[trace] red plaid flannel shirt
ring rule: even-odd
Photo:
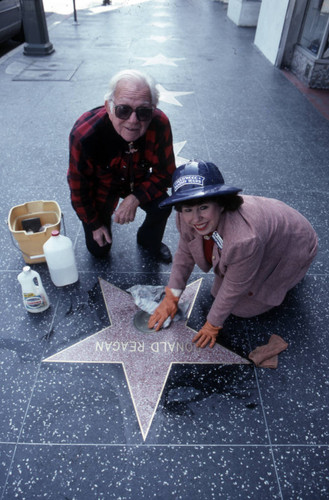
[[[142,205],[163,195],[171,185],[171,180],[175,167],[171,127],[167,116],[157,108],[145,135],[134,142],[133,146],[136,151],[132,154],[128,154],[129,149],[128,145],[115,130],[103,106],[84,113],[77,121],[70,132],[70,160],[67,178],[71,193],[71,202],[79,218],[95,230],[102,225],[99,216],[105,206],[108,199],[124,197],[132,192]],[[133,180],[131,173],[133,168]]]

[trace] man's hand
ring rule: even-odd
[[[215,327],[212,325],[207,321],[204,325],[200,330],[194,337],[191,342],[196,342],[196,346],[199,347],[203,348],[207,346],[210,341],[210,343],[209,347],[212,348],[214,347],[219,330],[223,328],[221,327]]]
[[[97,243],[101,248],[107,244],[111,244],[112,240],[108,230],[105,226],[102,226],[96,230],[92,231],[93,237],[93,238]]]
[[[174,296],[170,288],[166,287],[165,290],[166,294],[165,297],[156,309],[150,318],[148,323],[148,327],[152,328],[156,325],[155,331],[158,331],[169,316],[173,319],[178,309],[178,305],[179,297]]]
[[[134,221],[136,213],[137,208],[139,205],[139,200],[132,194],[130,194],[122,201],[117,209],[114,214],[114,222],[121,224],[129,223]]]

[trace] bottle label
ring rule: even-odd
[[[35,295],[32,293],[25,293],[23,294],[24,298],[25,306],[27,310],[36,310],[40,308],[43,308],[46,304],[45,298],[41,295]]]

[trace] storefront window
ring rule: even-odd
[[[307,7],[303,23],[302,30],[300,37],[299,44],[303,47],[311,52],[318,58],[329,58],[329,0],[310,0]]]

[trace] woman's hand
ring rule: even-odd
[[[159,305],[151,316],[148,322],[148,327],[152,328],[156,325],[155,331],[159,331],[163,324],[169,316],[173,319],[178,309],[178,305],[179,297],[174,296],[170,288],[166,287],[164,292],[166,292],[165,297]]]
[[[196,342],[196,346],[199,347],[203,348],[207,346],[210,341],[210,343],[209,347],[211,348],[215,345],[217,336],[219,331],[223,327],[215,327],[212,325],[207,321],[204,325],[200,330],[194,337],[191,342]]]

